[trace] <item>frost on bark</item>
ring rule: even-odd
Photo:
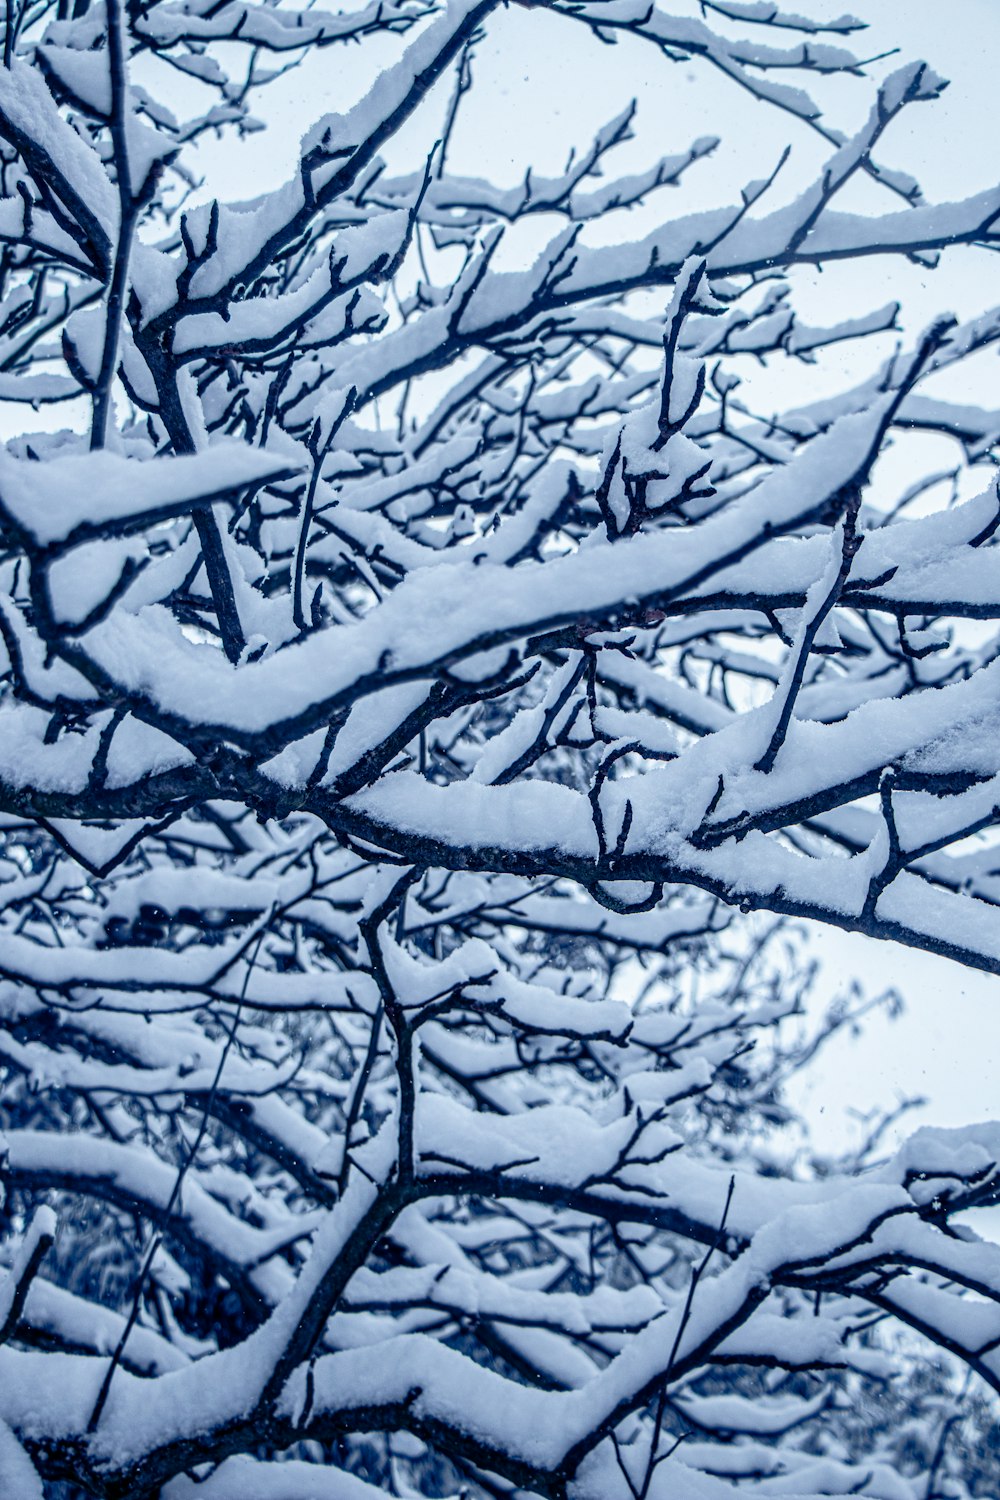
[[[796,1157],[781,1085],[844,1016],[797,1031],[808,978],[780,922],[802,916],[1000,973],[996,840],[1000,779],[998,495],[992,469],[1000,412],[946,399],[948,372],[1000,340],[1000,310],[895,338],[895,304],[817,328],[795,313],[796,269],[889,254],[932,269],[942,248],[1000,245],[1000,189],[940,205],[891,165],[900,114],[933,103],[944,83],[920,61],[867,79],[850,17],[816,22],[756,1],[704,0],[697,18],[631,0],[553,0],[544,19],[593,44],[644,43],[662,70],[697,65],[825,149],[826,163],[797,198],[783,192],[783,163],[705,212],[676,213],[670,187],[711,168],[714,139],[679,140],[638,174],[615,169],[633,112],[604,123],[558,175],[504,188],[452,172],[448,160],[498,0],[398,0],[338,13],[258,2],[9,0],[0,83],[0,546],[0,894],[0,1238],[0,1489],[27,1500],[66,1485],[109,1500],[357,1500],[380,1493],[573,1500],[722,1500],[740,1494],[923,1500],[968,1494],[950,1442],[959,1411],[947,1381],[912,1385],[921,1437],[855,1415],[904,1360],[890,1325],[966,1364],[979,1388],[1000,1390],[1000,1252],[955,1217],[1000,1197],[1000,1123],[917,1132],[897,1154],[816,1166]],[[246,203],[208,195],[190,163],[202,137],[249,132],[266,83],[320,48],[333,74],[376,48],[381,66],[359,105],[310,122],[283,187]],[[871,490],[873,465],[904,428],[945,435],[982,493],[950,501],[933,474],[888,504]],[[829,344],[865,340],[870,374],[832,398],[809,400],[809,367]],[[870,113],[853,135],[828,122],[806,91],[814,72],[870,90]],[[740,392],[750,355],[788,369],[800,403],[766,418]],[[183,119],[170,106],[178,74],[197,80],[206,111]],[[549,239],[520,269],[508,245],[533,218]],[[413,157],[417,107],[440,121],[430,154]],[[843,203],[864,178],[871,212]]]

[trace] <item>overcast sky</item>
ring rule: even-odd
[[[584,28],[541,9],[513,6],[495,15],[474,59],[475,87],[463,104],[449,159],[451,169],[514,183],[530,164],[543,173],[562,170],[570,146],[586,147],[595,129],[636,98],[639,108],[635,140],[618,155],[621,170],[638,169],[708,133],[722,138],[716,155],[630,220],[637,236],[651,217],[724,202],[745,182],[768,173],[789,141],[794,151],[778,190],[788,196],[810,180],[831,148],[788,116],[754,101],[702,63],[668,64],[645,45],[628,39],[614,47],[600,46]],[[876,1018],[860,1040],[837,1042],[804,1096],[821,1144],[836,1144],[852,1129],[848,1109],[891,1103],[897,1094],[927,1094],[932,1101],[920,1118],[954,1125],[1000,1113],[1000,979],[980,976],[950,963],[835,933],[814,938],[824,960],[824,993],[857,974],[876,988],[895,984],[905,995],[909,1015],[893,1024]],[[878,79],[902,62],[922,58],[952,81],[939,103],[912,107],[887,131],[878,158],[917,176],[929,201],[946,201],[995,183],[1000,175],[1000,131],[996,130],[996,58],[1000,56],[1000,0],[858,0],[850,9],[870,22],[870,30],[848,41],[863,58],[897,48],[897,55],[871,65],[870,79]],[[259,106],[271,129],[240,146],[206,144],[200,153],[207,191],[231,198],[254,195],[292,175],[299,136],[322,112],[347,110],[365,89],[371,59],[389,62],[401,44],[390,41],[318,54],[267,90]],[[795,296],[806,317],[826,323],[900,297],[910,331],[947,309],[965,317],[1000,302],[1000,257],[961,250],[948,253],[936,273],[887,257],[797,275]],[[802,402],[858,377],[887,346],[832,349],[814,371],[798,369],[793,401]],[[866,116],[872,97],[871,80],[806,79],[834,125],[849,131]],[[922,467],[955,461],[941,440],[916,437],[898,446],[881,466],[879,483],[890,490]],[[983,406],[1000,404],[1000,367],[994,354],[970,363],[963,394]],[[408,136],[416,161],[439,133],[447,95],[439,87],[423,107]],[[844,204],[868,213],[896,208],[899,202],[865,181]],[[844,7],[812,0],[789,0],[789,7],[816,17],[840,13]],[[530,241],[513,239],[510,255],[530,254]],[[794,34],[764,35],[766,41],[795,43]],[[675,10],[698,15],[698,5],[679,0]],[[778,401],[788,393],[769,389],[763,374],[760,389]]]
[[[513,184],[530,164],[543,174],[563,169],[570,146],[585,147],[596,128],[637,99],[636,137],[616,158],[622,172],[642,167],[708,133],[721,138],[716,154],[690,174],[685,183],[629,217],[637,236],[649,218],[723,202],[744,182],[768,173],[787,143],[794,149],[778,190],[788,197],[811,179],[831,148],[788,116],[754,101],[702,63],[668,64],[644,44],[627,39],[615,47],[602,46],[582,27],[541,9],[512,6],[494,16],[473,60],[474,88],[464,101],[448,159],[451,169]],[[912,1118],[950,1125],[995,1115],[1000,1107],[1000,979],[978,975],[951,963],[849,935],[817,932],[813,942],[824,963],[823,998],[857,975],[876,990],[893,984],[904,994],[908,1014],[896,1023],[874,1017],[860,1039],[835,1042],[802,1095],[821,1146],[835,1147],[855,1131],[853,1110],[891,1104],[897,1096],[923,1094],[932,1102]],[[898,48],[895,55],[871,65],[868,79],[805,79],[834,126],[851,131],[871,108],[872,81],[912,59],[924,59],[952,82],[938,103],[910,108],[884,137],[878,159],[916,175],[929,201],[946,201],[995,183],[1000,175],[1000,132],[996,128],[995,58],[1000,57],[1000,0],[860,0],[850,8],[871,26],[847,41],[863,58]],[[207,190],[218,191],[223,170],[226,196],[251,195],[290,176],[299,136],[321,112],[347,110],[367,86],[362,62],[393,57],[398,41],[320,54],[267,90],[260,107],[271,129],[237,149],[207,145],[202,154]],[[1000,259],[985,252],[950,251],[935,273],[886,256],[797,276],[795,296],[806,316],[824,322],[901,298],[904,326],[913,331],[944,310],[967,316],[1000,302]],[[809,400],[854,379],[887,351],[882,345],[831,350],[814,371],[797,371],[794,401]],[[954,454],[937,439],[916,437],[896,449],[881,466],[879,483],[890,490],[923,468],[954,462]],[[1000,403],[1000,367],[994,355],[978,360],[963,381],[965,398],[987,406]],[[447,96],[440,88],[428,100],[407,137],[417,160],[438,134]],[[892,210],[899,202],[865,181],[844,204],[864,212]],[[792,8],[816,18],[841,13],[844,6],[797,0]],[[794,44],[794,34],[768,35],[743,26],[742,33]],[[530,254],[531,242],[513,242],[511,256]],[[698,5],[679,0],[675,10],[697,16]]]

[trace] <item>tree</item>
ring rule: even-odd
[[[893,1158],[803,1171],[780,1087],[816,1044],[793,1030],[806,980],[779,930],[750,935],[736,909],[811,918],[1000,972],[997,876],[996,414],[947,399],[949,373],[1000,338],[997,312],[889,347],[897,306],[812,328],[793,309],[800,268],[891,253],[933,268],[942,247],[997,247],[1000,188],[942,206],[879,158],[882,135],[944,85],[923,62],[884,77],[861,129],[843,137],[785,72],[866,78],[845,41],[860,23],[809,21],[766,4],[703,0],[700,19],[622,0],[554,0],[547,17],[600,43],[645,42],[668,64],[703,63],[830,149],[812,185],[782,202],[781,163],[730,201],[636,235],[628,207],[658,204],[714,150],[703,138],[635,174],[603,180],[633,121],[616,117],[554,177],[504,189],[448,169],[494,0],[390,1],[342,15],[231,0],[11,4],[0,79],[1,397],[72,413],[66,428],[13,436],[0,456],[4,675],[0,744],[4,853],[0,938],[5,1280],[0,1290],[0,1472],[10,1493],[213,1499],[406,1493],[628,1500],[762,1493],[920,1497],[970,1493],[953,1459],[947,1383],[910,1383],[935,1444],[849,1419],[859,1383],[892,1375],[887,1322],[915,1331],[1000,1390],[1000,1253],[955,1217],[1000,1198],[1000,1124],[918,1132]],[[244,204],[207,196],[190,153],[209,132],[250,132],[255,92],[303,57],[355,41],[384,62],[358,106],[310,125],[286,187]],[[807,371],[830,344],[874,339],[873,372],[839,395],[762,419],[740,385],[751,357]],[[933,475],[888,501],[871,483],[879,454],[912,428],[943,435],[991,479],[978,499],[949,498]],[[179,71],[208,93],[204,113],[179,121],[166,104]],[[531,222],[561,224],[529,264],[512,260],[509,241]],[[884,205],[872,215],[841,206],[862,177]],[[416,121],[436,111],[433,149],[415,161]]]

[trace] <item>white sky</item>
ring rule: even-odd
[[[658,196],[656,213],[699,207],[770,169],[788,140],[795,142],[788,187],[807,180],[831,148],[781,113],[751,100],[702,65],[667,64],[637,41],[604,48],[563,18],[513,8],[497,17],[474,62],[475,90],[462,104],[462,126],[449,159],[452,169],[517,181],[532,160],[542,172],[562,169],[570,144],[585,145],[595,126],[611,118],[635,95],[639,104],[635,141],[619,154],[623,170],[639,168],[707,133],[723,138],[716,156],[693,171],[684,189]],[[949,961],[858,936],[814,928],[812,942],[825,967],[818,1002],[857,975],[874,991],[894,986],[905,996],[906,1014],[894,1023],[881,1013],[869,1018],[859,1038],[844,1035],[832,1043],[798,1095],[812,1122],[819,1149],[834,1148],[857,1136],[854,1111],[892,1105],[901,1096],[926,1095],[931,1103],[903,1119],[895,1138],[923,1122],[952,1126],[997,1115],[1000,1110],[1000,978],[977,974]],[[789,7],[815,17],[851,10],[872,24],[847,42],[863,57],[898,46],[900,54],[870,69],[875,79],[910,59],[923,58],[952,82],[938,103],[909,108],[885,135],[878,159],[916,175],[929,201],[946,201],[994,184],[1000,177],[1000,132],[996,128],[996,70],[985,61],[1000,57],[1000,0],[864,0],[848,5],[789,0]],[[797,304],[819,322],[834,322],[845,306],[859,312],[899,297],[905,326],[914,330],[947,309],[966,317],[1000,301],[1000,258],[985,252],[949,251],[936,273],[887,256],[799,277]],[[808,79],[807,85],[830,110],[830,122],[848,130],[860,123],[871,104],[869,81]],[[800,368],[794,402],[835,387],[887,351],[884,344],[868,352],[834,351],[815,374]],[[947,443],[918,438],[883,464],[884,483],[907,483],[915,464],[944,467],[956,457]],[[987,406],[1000,404],[1000,367],[995,354],[978,362],[965,381],[965,398]],[[885,191],[864,189],[851,206],[874,212],[899,206]],[[332,63],[326,107],[337,107]],[[431,102],[426,123],[433,130],[441,103]]]
[[[594,130],[637,98],[636,138],[616,155],[618,171],[636,170],[708,133],[722,138],[716,155],[695,168],[680,189],[656,195],[655,203],[626,221],[638,236],[649,218],[717,203],[772,167],[787,141],[794,153],[780,180],[787,196],[810,179],[831,148],[788,116],[754,101],[702,63],[670,64],[633,38],[612,47],[597,44],[584,28],[540,9],[512,6],[496,14],[474,56],[474,90],[465,97],[449,157],[450,170],[516,183],[530,164],[542,174],[563,169],[570,146],[586,146]],[[834,1149],[857,1134],[854,1111],[892,1105],[899,1096],[928,1095],[931,1104],[907,1117],[896,1136],[924,1120],[952,1126],[997,1114],[1000,1104],[1000,979],[976,974],[953,963],[847,934],[814,930],[813,943],[825,969],[818,1002],[857,975],[873,990],[896,986],[907,1001],[903,1019],[870,1018],[861,1037],[835,1040],[797,1095],[812,1121],[819,1149]],[[872,82],[906,61],[921,58],[952,82],[938,103],[911,107],[885,134],[878,159],[916,175],[929,201],[946,201],[994,184],[1000,177],[1000,132],[996,128],[996,58],[1000,56],[1000,0],[857,0],[853,5],[787,0],[788,7],[818,18],[851,10],[869,22],[869,30],[845,41],[863,58],[897,47],[898,55],[871,66],[869,80],[807,78],[803,81],[828,111],[828,122],[848,131],[861,123],[871,104]],[[846,307],[857,313],[901,298],[904,326],[913,331],[945,310],[966,317],[1000,301],[1000,259],[985,252],[948,251],[936,273],[889,257],[801,273],[796,280],[796,304],[817,323],[834,322]],[[319,54],[268,89],[260,104],[271,129],[238,149],[207,147],[201,152],[209,186],[218,192],[217,172],[224,163],[226,196],[252,196],[291,174],[298,137],[321,112],[346,110],[363,92],[368,74],[358,64],[374,56],[367,47]],[[831,351],[812,372],[800,367],[791,401],[802,402],[856,378],[889,350],[884,342]],[[955,462],[948,444],[917,436],[882,463],[881,483],[901,487],[918,472]],[[1000,403],[997,359],[978,359],[963,380],[963,397],[986,406]],[[439,87],[422,109],[407,135],[415,154],[425,154],[439,131],[447,95]],[[898,200],[865,182],[843,206],[874,212],[898,208]],[[758,32],[763,41],[795,43],[795,35]],[[696,0],[676,0],[675,11],[698,15]],[[399,43],[379,44],[379,59],[390,60]]]
[[[680,189],[656,195],[654,206],[625,220],[640,235],[645,215],[683,212],[727,199],[742,183],[767,173],[789,140],[794,155],[780,182],[786,195],[810,179],[830,148],[788,116],[754,101],[702,64],[669,64],[634,39],[602,47],[580,26],[536,8],[512,6],[495,14],[474,61],[475,88],[464,102],[449,160],[450,169],[515,183],[530,163],[543,173],[562,170],[570,145],[582,146],[634,96],[640,105],[635,140],[616,157],[622,171],[636,170],[708,133],[723,138],[716,157],[698,165]],[[821,1146],[834,1146],[852,1133],[850,1109],[892,1104],[897,1095],[927,1094],[932,1102],[917,1118],[951,1126],[1000,1113],[1000,979],[975,974],[949,962],[843,934],[817,932],[814,942],[824,961],[824,993],[857,974],[875,989],[895,984],[905,995],[908,1015],[895,1023],[873,1018],[860,1040],[838,1039],[802,1096]],[[897,46],[900,55],[872,66],[872,79],[913,58],[923,58],[953,82],[939,103],[912,107],[886,133],[878,159],[915,174],[930,201],[948,200],[996,183],[1000,174],[1000,132],[996,127],[996,58],[1000,57],[1000,0],[856,0],[849,8],[870,22],[870,30],[846,41],[863,57]],[[348,109],[366,87],[368,62],[391,60],[400,43],[379,43],[317,54],[260,95],[260,108],[271,129],[239,146],[205,144],[199,154],[208,192],[248,198],[286,179],[294,169],[297,139],[321,113]],[[908,330],[949,309],[965,317],[1000,301],[1000,257],[961,250],[948,253],[936,273],[887,257],[796,277],[797,305],[816,322],[835,322],[846,307],[856,314],[900,297]],[[854,379],[889,350],[884,342],[859,351],[832,350],[814,371],[799,367],[790,401],[802,402]],[[829,122],[849,131],[867,114],[872,95],[871,81],[809,78],[804,81],[829,111]],[[882,482],[891,488],[914,476],[914,466],[943,467],[955,459],[946,442],[917,437],[882,464]],[[975,360],[963,382],[966,398],[986,407],[1000,404],[996,354]],[[408,143],[423,157],[439,130],[447,94],[436,89],[409,130]],[[865,183],[845,205],[868,211],[898,208],[898,201]],[[812,16],[840,14],[848,1],[787,0],[788,6]],[[758,32],[763,41],[795,43],[795,35]],[[697,15],[695,0],[677,0],[674,10]],[[181,112],[187,84],[175,74]],[[765,377],[757,388],[770,399]]]

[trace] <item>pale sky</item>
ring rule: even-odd
[[[474,90],[465,98],[449,157],[450,169],[513,184],[531,163],[541,173],[561,171],[570,146],[581,147],[635,96],[639,106],[635,139],[615,157],[620,171],[636,170],[708,133],[722,138],[717,154],[690,174],[684,185],[630,216],[637,236],[649,217],[684,212],[724,200],[744,182],[769,172],[787,141],[793,142],[793,156],[780,181],[787,196],[810,179],[831,148],[788,116],[754,101],[702,63],[669,64],[635,39],[602,47],[581,27],[541,9],[512,6],[495,14],[474,59]],[[923,1121],[956,1126],[1000,1111],[1000,980],[965,970],[956,964],[854,936],[815,929],[813,941],[825,967],[818,1003],[858,975],[874,990],[893,985],[902,990],[908,1008],[902,1020],[870,1019],[860,1039],[838,1038],[797,1095],[813,1123],[818,1147],[833,1149],[857,1133],[852,1110],[891,1105],[898,1096],[924,1094],[932,1101],[905,1121],[897,1136]],[[898,47],[897,55],[871,65],[868,80],[808,78],[803,81],[828,112],[828,122],[850,132],[871,107],[872,83],[905,61],[924,59],[952,82],[938,103],[911,107],[884,136],[878,159],[916,175],[929,201],[946,201],[994,184],[1000,176],[1000,131],[996,130],[995,69],[988,62],[1000,56],[1000,0],[844,0],[789,0],[789,8],[818,18],[851,11],[869,22],[870,29],[845,41],[863,58]],[[291,175],[299,136],[320,113],[349,109],[367,86],[360,59],[391,59],[400,44],[379,42],[376,47],[318,54],[261,95],[261,110],[271,129],[238,148],[207,146],[201,151],[208,189],[218,191],[223,170],[226,197],[251,196]],[[937,273],[888,257],[798,275],[795,298],[806,316],[823,323],[901,298],[904,327],[913,331],[945,310],[967,317],[1000,301],[1000,257],[961,250],[947,253]],[[888,345],[832,350],[816,370],[798,374],[793,400],[804,401],[851,381],[888,352]],[[937,467],[955,460],[946,443],[917,436],[882,463],[881,483],[901,486],[918,466]],[[1000,404],[996,354],[979,359],[964,379],[963,396],[981,405]],[[415,155],[426,153],[439,131],[447,95],[439,87],[428,100],[409,132]],[[896,209],[899,201],[865,183],[843,205],[866,213]],[[765,33],[746,26],[734,29],[776,44],[795,42],[794,33]],[[676,12],[699,15],[696,0],[677,0]]]
[[[570,146],[586,147],[593,133],[635,97],[640,105],[635,138],[616,158],[621,171],[636,170],[708,133],[722,137],[716,157],[698,165],[679,190],[663,193],[628,221],[639,236],[647,219],[726,201],[742,183],[770,171],[786,142],[793,142],[793,158],[779,180],[786,195],[810,179],[831,148],[788,116],[754,101],[700,63],[669,64],[636,40],[601,47],[583,27],[541,9],[512,6],[496,14],[474,60],[474,90],[465,98],[449,161],[451,169],[514,183],[531,163],[542,173],[562,170]],[[817,933],[815,944],[824,961],[824,994],[857,974],[877,989],[893,983],[905,994],[908,1015],[893,1024],[877,1017],[858,1041],[838,1040],[802,1096],[821,1146],[843,1142],[853,1129],[849,1109],[891,1104],[898,1094],[928,1094],[932,1102],[916,1118],[950,1126],[1000,1113],[1000,979],[975,974],[952,963],[838,933]],[[994,58],[1000,57],[1000,0],[858,0],[848,7],[871,24],[846,42],[863,58],[896,47],[898,55],[872,65],[871,80],[912,59],[923,58],[952,81],[940,102],[912,107],[886,133],[878,159],[916,175],[929,201],[945,201],[996,183],[1000,174]],[[258,97],[270,129],[240,145],[206,143],[199,152],[206,192],[232,198],[256,195],[293,173],[298,139],[319,114],[348,109],[366,87],[365,63],[390,61],[401,45],[393,40],[316,54]],[[1000,302],[1000,256],[949,251],[937,273],[886,256],[796,277],[797,306],[817,322],[834,322],[846,308],[857,313],[900,297],[909,331],[948,309],[964,317]],[[801,402],[851,381],[889,351],[885,344],[831,351],[812,371],[798,371],[792,401]],[[810,78],[803,80],[828,111],[828,122],[848,131],[858,125],[871,105],[871,81]],[[946,442],[917,436],[883,463],[881,483],[900,486],[917,464],[936,468],[955,459]],[[964,378],[963,395],[981,405],[1000,405],[1000,367],[995,354],[979,357]],[[414,154],[423,157],[438,133],[448,95],[436,89],[409,130]],[[865,212],[896,209],[899,201],[867,184],[844,204]],[[817,17],[842,13],[848,0],[788,0],[789,8]],[[198,86],[177,74],[177,112],[197,107]],[[762,41],[795,44],[793,33],[761,33]],[[698,15],[696,0],[677,0],[676,11]],[[770,377],[757,376],[764,394]]]

